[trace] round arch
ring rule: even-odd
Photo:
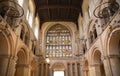
[[[25,45],[18,45],[17,49],[16,47],[17,51],[16,49],[15,54],[16,58],[20,51],[21,52],[24,54],[25,61],[27,65],[29,62],[29,51]]]
[[[120,64],[119,66],[120,62],[120,27],[115,27],[117,28],[111,29],[113,30],[109,33],[107,43],[107,56],[108,56],[111,69],[113,75],[115,76],[119,76],[120,74],[120,70],[119,72],[120,68]]]
[[[27,57],[24,51],[23,50],[22,48],[19,52],[18,50],[17,57],[17,63],[22,64],[26,64],[27,63],[26,60],[27,62]]]
[[[26,49],[22,48],[21,48],[17,51],[16,55],[17,59],[16,64],[16,66],[15,69],[16,67],[15,76],[27,76],[29,72],[26,72],[28,68],[28,55],[26,51],[28,51]]]
[[[102,76],[107,76],[105,74],[105,70],[103,62],[101,59],[102,55],[100,51],[96,49],[95,51],[94,49],[91,59],[92,57],[92,65],[95,71],[95,76],[97,75]]]
[[[66,69],[64,64],[60,62],[57,62],[52,65],[52,70],[55,71],[65,71],[65,69]]]
[[[92,56],[92,64],[100,64],[101,62],[101,52],[99,50],[95,50]]]
[[[101,54],[103,53],[100,51],[100,48],[95,46],[95,48],[94,46],[92,50],[91,48],[91,52],[89,56],[90,56],[90,61],[89,62],[90,64],[94,64],[94,58],[97,53],[95,52],[99,51],[100,53]],[[101,55],[100,55],[100,56],[101,56]]]
[[[59,71],[64,72],[64,76],[65,76],[66,72],[66,69],[64,64],[60,62],[57,62],[53,64],[51,68],[52,72],[52,76],[54,76],[54,73]]]

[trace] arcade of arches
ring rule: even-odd
[[[64,76],[120,76],[120,9],[118,8],[117,10],[113,8],[112,11],[113,11],[109,18],[106,15],[108,23],[107,21],[106,23],[106,18],[96,18],[93,14],[95,7],[106,2],[110,1],[114,1],[118,3],[118,5],[120,5],[120,1],[118,0],[83,0],[82,6],[81,7],[82,11],[81,12],[83,13],[78,15],[77,25],[75,22],[69,21],[47,21],[41,24],[41,18],[39,12],[34,12],[37,10],[34,2],[38,0],[22,0],[23,3],[19,3],[19,1],[17,0],[12,0],[22,5],[21,6],[24,11],[24,16],[19,18],[15,18],[9,17],[5,12],[4,16],[2,10],[0,3],[0,76],[54,76],[55,71],[62,71],[64,74]],[[49,10],[49,14],[53,13],[51,11],[50,13],[51,8],[56,8],[54,7],[49,7],[47,13]],[[96,12],[100,13],[99,12],[100,8],[104,8],[104,6],[101,6]],[[63,8],[66,9],[64,6],[58,9],[59,10]],[[45,60],[48,58],[49,62]],[[47,0],[47,1],[49,5],[49,0]],[[51,17],[53,15],[48,15]],[[108,12],[107,13],[111,12],[111,10]],[[6,12],[9,14],[9,11]],[[43,7],[43,9],[45,8],[47,7]],[[18,9],[17,6],[16,9]],[[67,0],[70,1],[72,0]],[[72,5],[71,8],[72,10]]]

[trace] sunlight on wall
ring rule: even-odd
[[[54,71],[54,76],[64,76],[64,71]]]
[[[29,0],[29,6],[31,11],[35,11],[34,8],[33,1],[31,0]]]
[[[39,20],[37,16],[35,19],[35,27],[34,32],[37,39],[38,39],[39,29]]]
[[[29,20],[28,21],[30,25],[31,29],[32,28],[33,18],[33,14],[31,12],[29,15]]]
[[[30,13],[29,9],[27,9],[27,13],[26,18],[28,21],[29,17],[29,13]]]
[[[35,9],[34,8],[33,1],[31,0],[29,0],[29,6],[27,10],[27,13],[26,18],[31,28],[33,28],[33,23],[34,13]]]
[[[19,5],[22,6],[23,6],[23,0],[18,0]]]

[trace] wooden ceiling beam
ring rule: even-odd
[[[50,21],[51,19],[50,9],[48,7],[48,15]]]
[[[59,8],[64,9],[69,9],[67,8],[74,9],[80,11],[80,8],[79,8],[72,6],[67,6],[55,5],[43,5],[39,7],[38,10],[43,9],[49,9],[47,8],[51,9],[55,9]]]

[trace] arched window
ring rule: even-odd
[[[22,26],[21,30],[20,37],[23,41],[25,33],[25,28]]]
[[[29,38],[30,40],[29,34],[30,33],[26,32],[25,37],[25,41],[24,41],[27,46],[29,46]]]
[[[46,57],[71,57],[72,55],[72,50],[71,52],[72,48],[71,41],[71,36],[70,32],[65,26],[58,24],[57,24],[53,26],[47,31],[46,38]]]
[[[94,32],[90,31],[90,43],[92,43],[94,39],[93,38],[93,33]]]
[[[97,38],[97,32],[95,26],[93,27],[93,31],[95,39]]]
[[[86,50],[87,52],[87,48],[86,44],[87,43],[83,44],[83,52],[85,55]]]

